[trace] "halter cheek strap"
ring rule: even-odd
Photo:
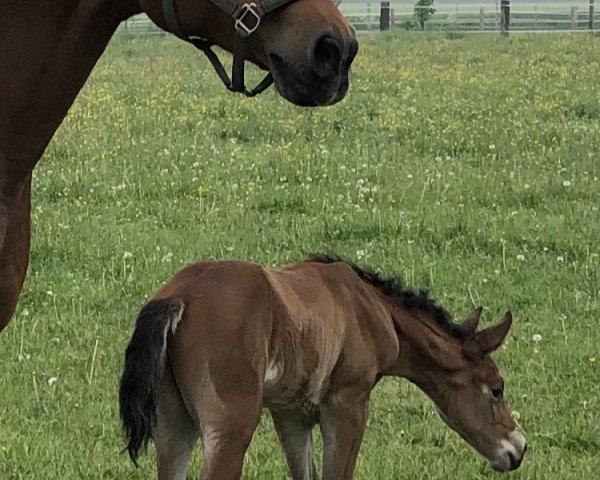
[[[173,0],[162,0],[163,12],[167,29],[172,33],[187,42],[192,44],[206,55],[219,77],[228,90],[245,94],[250,97],[260,94],[273,84],[273,76],[269,73],[253,90],[248,90],[245,85],[245,66],[247,38],[257,30],[263,17],[267,14],[296,0],[265,0],[259,4],[251,3],[239,4],[232,0],[209,0],[217,7],[234,19],[236,35],[234,45],[232,75],[229,77],[222,63],[212,48],[214,44],[203,38],[195,36],[189,36],[184,33],[179,25]]]

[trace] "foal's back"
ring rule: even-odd
[[[183,314],[175,335],[168,345],[168,356],[175,378],[186,404],[194,404],[208,390],[215,390],[217,397],[238,395],[240,391],[263,399],[264,405],[274,410],[293,411],[309,420],[317,417],[319,404],[329,391],[337,388],[337,383],[346,383],[354,377],[370,381],[381,366],[380,352],[391,349],[377,349],[377,344],[394,337],[391,322],[386,322],[386,312],[374,291],[344,263],[326,264],[314,262],[301,262],[273,271],[244,261],[199,262],[182,270],[154,298],[178,298],[184,303]]]

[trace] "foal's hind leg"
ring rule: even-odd
[[[157,424],[153,432],[154,441],[157,453],[158,480],[185,480],[189,459],[199,436],[199,432],[193,420],[188,413],[182,400],[174,380],[171,368],[167,361],[159,388]]]
[[[205,480],[237,480],[241,478],[244,457],[260,418],[262,407],[262,389],[259,375],[252,366],[240,362],[227,371],[222,370],[216,365],[227,365],[230,359],[224,357],[209,363],[196,363],[182,355],[174,366],[175,378],[187,410],[194,420],[201,433],[204,446],[204,460],[200,479]],[[188,348],[187,353],[192,352],[193,348]]]
[[[319,480],[319,476],[315,465],[313,444],[312,437],[312,426],[289,418],[284,415],[273,412],[271,412],[274,424],[279,440],[284,452],[293,480]]]
[[[204,452],[204,462],[201,475],[201,480],[240,480],[242,473],[244,456],[260,419],[262,400],[259,396],[251,397],[241,396],[237,399],[227,401],[221,404],[212,404],[203,414],[203,420],[201,424],[203,432]]]

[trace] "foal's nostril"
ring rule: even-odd
[[[517,466],[518,461],[512,452],[507,452],[508,457],[509,461],[509,468],[510,470],[514,470]]]
[[[315,46],[314,53],[314,67],[317,74],[321,77],[327,77],[338,73],[341,65],[343,52],[342,43],[335,37],[327,34],[320,37]]]
[[[520,458],[518,458],[511,452],[507,452],[508,457],[509,461],[509,470],[516,470],[521,465],[525,451],[524,449],[523,453]]]

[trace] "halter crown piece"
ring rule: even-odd
[[[265,0],[259,4],[253,3],[238,4],[233,0],[209,0],[216,6],[234,19],[236,36],[234,45],[232,75],[230,79],[223,65],[212,48],[214,44],[203,38],[195,36],[189,36],[184,33],[179,25],[175,10],[174,0],[162,0],[163,12],[167,29],[176,36],[192,44],[206,55],[218,75],[228,90],[245,94],[248,97],[253,97],[263,92],[273,84],[273,76],[269,73],[253,90],[248,90],[245,85],[245,71],[244,66],[246,58],[246,46],[248,37],[257,30],[263,17],[267,14],[287,4],[294,2],[296,0]]]

